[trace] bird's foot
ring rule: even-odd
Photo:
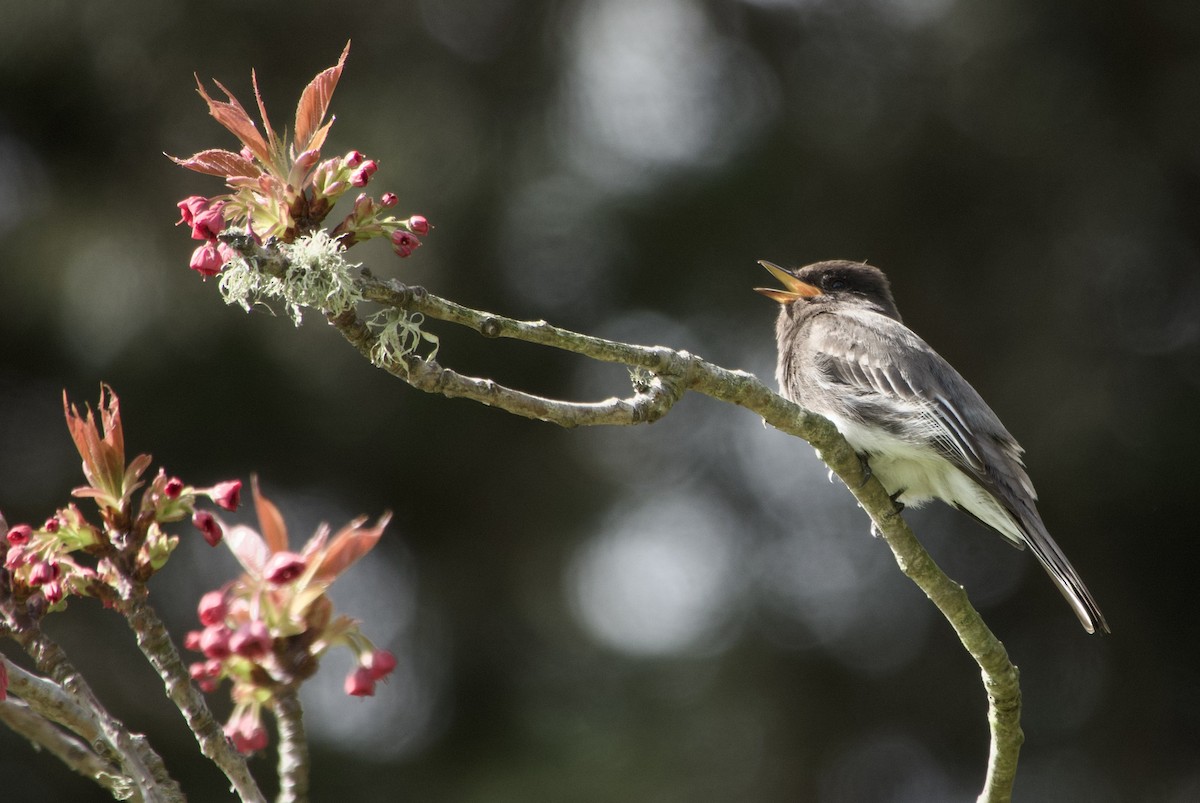
[[[859,487],[860,489],[868,483],[873,474],[868,458],[859,452],[857,455],[862,469],[863,477]]]

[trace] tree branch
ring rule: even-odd
[[[153,750],[143,735],[129,732],[125,726],[109,714],[81,675],[69,661],[58,645],[36,629],[15,632],[13,636],[35,660],[39,669],[53,681],[77,700],[80,707],[86,709],[94,719],[98,733],[91,743],[99,751],[105,763],[122,768],[123,782],[144,801],[162,801],[166,803],[184,800],[178,785],[168,774],[160,756]]]
[[[0,702],[0,721],[38,747],[45,749],[73,771],[98,783],[116,798],[140,803],[143,799],[140,793],[123,773],[121,767],[102,758],[89,746],[103,737],[94,716],[78,705],[72,697],[53,682],[8,663],[9,699]],[[55,723],[70,728],[78,737],[59,728]]]
[[[482,336],[512,338],[650,372],[653,377],[628,400],[611,399],[591,404],[541,399],[482,379],[461,376],[446,368],[412,357],[382,367],[419,389],[449,396],[464,396],[518,414],[566,426],[585,424],[635,424],[660,419],[687,389],[746,408],[780,431],[807,440],[826,464],[844,482],[890,548],[900,568],[940,610],[980,668],[989,704],[988,718],[991,737],[987,775],[978,803],[1007,803],[1011,795],[1023,735],[1020,726],[1021,698],[1018,673],[1002,644],[971,605],[963,587],[948,577],[920,544],[877,478],[865,476],[860,458],[831,422],[778,396],[752,374],[720,367],[684,351],[628,344],[576,333],[541,321],[520,321],[468,308],[418,289],[365,277],[361,288],[364,299],[473,329]],[[374,337],[352,312],[331,321],[361,352],[370,357]]]
[[[294,685],[282,685],[276,688],[273,707],[279,737],[278,760],[278,770],[280,789],[277,799],[278,803],[307,803],[309,794],[309,754],[303,720],[303,713],[297,689]]]
[[[235,749],[213,717],[203,697],[194,685],[164,625],[146,599],[147,590],[143,584],[134,583],[129,598],[116,598],[115,604],[135,634],[138,646],[162,679],[168,697],[180,710],[199,745],[202,753],[220,768],[243,803],[265,803],[265,799],[251,773],[243,756]]]
[[[328,321],[368,360],[421,391],[469,399],[519,415],[569,427],[585,425],[631,425],[661,419],[688,389],[750,410],[781,431],[808,441],[851,491],[893,553],[900,568],[924,592],[945,617],[980,668],[989,702],[990,747],[987,774],[978,803],[1006,803],[1010,799],[1021,744],[1019,676],[1005,649],[971,605],[963,588],[942,572],[916,538],[877,479],[865,475],[860,459],[831,422],[778,396],[752,374],[719,367],[685,351],[623,343],[573,332],[541,321],[522,321],[470,308],[395,281],[382,282],[365,271],[356,288],[362,299],[412,316],[417,315],[470,328],[482,336],[510,338],[574,353],[600,361],[631,367],[634,395],[595,402],[574,402],[549,399],[497,384],[490,379],[466,376],[409,352],[382,357],[379,338],[354,308],[327,314]],[[276,250],[226,237],[257,269],[283,280],[291,273],[288,264]]]

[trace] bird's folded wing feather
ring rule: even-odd
[[[885,409],[890,407],[903,415],[916,417],[926,425],[925,433],[946,458],[994,493],[1004,486],[1026,492],[1032,500],[1037,497],[1021,463],[1021,448],[974,389],[950,365],[904,325],[886,316],[867,311],[841,312],[836,331],[818,316],[813,322],[810,345],[817,351],[817,363],[826,381],[851,386],[851,396],[864,405]]]

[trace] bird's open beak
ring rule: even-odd
[[[781,282],[787,289],[754,288],[756,292],[764,295],[782,304],[790,304],[801,298],[810,298],[822,294],[818,288],[802,281],[780,267],[766,260],[760,260],[759,263]]]

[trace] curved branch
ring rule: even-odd
[[[418,389],[451,397],[468,398],[519,415],[570,427],[585,425],[631,425],[660,419],[688,389],[748,409],[777,429],[810,442],[826,465],[847,485],[893,553],[900,568],[936,605],[980,668],[989,702],[990,747],[988,769],[979,803],[1010,801],[1021,742],[1019,676],[1005,649],[971,605],[963,588],[942,572],[916,538],[877,479],[864,474],[861,461],[832,423],[782,398],[749,373],[726,369],[683,351],[618,342],[566,330],[542,321],[522,321],[470,308],[395,281],[383,282],[365,272],[356,285],[362,299],[398,310],[467,327],[488,338],[503,337],[559,349],[609,363],[620,363],[635,369],[633,396],[623,399],[612,398],[596,402],[571,402],[545,398],[500,385],[486,378],[469,377],[413,355],[391,358],[379,366]],[[326,316],[345,338],[373,363],[378,341],[370,327],[352,310]],[[273,276],[287,275],[287,262],[271,249],[234,243],[245,256]]]
[[[858,456],[831,422],[778,396],[753,375],[720,367],[683,351],[621,343],[561,329],[542,321],[520,321],[468,308],[418,289],[368,278],[363,280],[363,298],[470,328],[487,337],[505,337],[564,350],[602,361],[619,363],[650,371],[673,389],[669,403],[676,401],[681,387],[751,410],[780,431],[807,440],[826,464],[845,483],[890,548],[901,570],[920,588],[945,617],[980,668],[989,704],[988,718],[991,737],[988,768],[979,803],[1001,803],[1010,800],[1023,734],[1020,727],[1021,698],[1018,672],[1002,645],[970,603],[964,588],[947,576],[925,551],[876,477],[865,475]],[[523,415],[524,395],[483,380],[472,380],[488,383],[486,397],[476,399]],[[577,425],[577,404],[546,401],[536,417],[566,426]],[[444,392],[438,384],[425,382],[421,369],[443,374],[448,370],[413,359],[408,372],[393,373],[424,391]],[[625,414],[599,418],[591,423],[632,424],[651,419]]]

